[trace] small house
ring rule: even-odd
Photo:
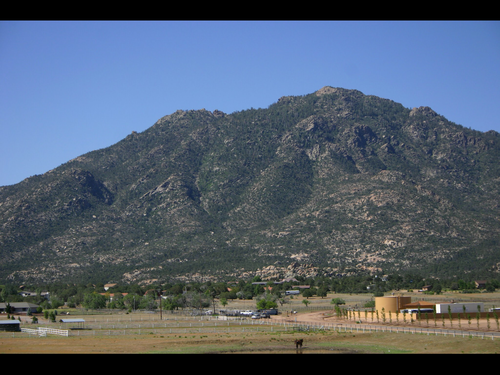
[[[10,313],[13,314],[23,313],[26,314],[29,309],[32,313],[36,312],[39,306],[38,305],[26,302],[12,302],[8,303],[0,303],[0,313],[6,313],[7,311],[7,307],[9,304],[11,309]]]
[[[18,332],[21,331],[20,325],[20,321],[18,320],[0,320],[0,331]]]
[[[105,283],[104,288],[106,291],[113,287],[117,285],[116,283],[112,284],[106,284]]]
[[[120,295],[124,297],[129,294],[127,293],[100,293],[100,295],[102,295],[106,297],[109,297],[109,300],[112,301],[115,297],[115,295]]]
[[[475,281],[476,288],[478,289],[482,289],[486,288],[486,285],[487,281],[483,280],[477,280],[479,281]]]

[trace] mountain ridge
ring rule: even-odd
[[[242,277],[266,270],[280,276],[297,270],[297,263],[308,264],[311,271],[329,275],[410,270],[432,273],[488,275],[497,273],[499,266],[499,191],[500,171],[497,163],[500,152],[498,133],[474,131],[452,123],[428,107],[406,108],[392,100],[365,95],[359,91],[326,86],[310,95],[281,97],[267,108],[252,109],[226,114],[217,110],[179,110],[161,118],[143,132],[133,132],[112,146],[84,154],[46,173],[0,189],[0,279],[17,281],[92,280],[138,281],[201,277]]]

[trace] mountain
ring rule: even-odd
[[[180,110],[162,118],[142,133],[134,132],[112,146],[85,154],[44,174],[30,177],[18,184],[0,187],[0,280],[20,282],[86,281],[144,282],[178,279],[244,277],[259,273],[277,278],[296,272],[336,276],[364,272],[422,272],[434,277],[464,276],[486,278],[500,271],[500,136],[496,131],[478,132],[453,123],[427,107],[409,109],[393,101],[341,88],[325,87],[308,95],[283,97],[265,109],[252,109],[226,114],[217,110]]]

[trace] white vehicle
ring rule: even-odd
[[[245,310],[247,311],[240,312],[241,315],[250,316],[254,314],[255,313],[249,310]]]
[[[421,313],[430,313],[434,312],[434,310],[429,308],[424,308],[419,310],[417,309],[405,309],[400,311],[401,313],[405,313],[416,314],[420,312]]]

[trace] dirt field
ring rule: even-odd
[[[227,332],[220,330],[207,331],[199,333],[166,333],[156,333],[152,330],[139,334],[123,334],[116,336],[106,336],[105,332],[91,336],[76,336],[62,337],[51,335],[44,337],[29,337],[23,334],[0,333],[0,354],[37,353],[77,354],[142,353],[175,354],[195,353],[202,354],[214,353],[241,354],[260,353],[291,354],[336,354],[359,353],[447,353],[451,354],[474,353],[500,353],[500,338],[490,338],[399,333],[389,332],[342,332],[331,330],[308,331],[263,329],[258,331],[249,331]],[[321,310],[305,312],[301,297],[284,308],[282,314],[272,317],[273,321],[304,322],[323,324],[354,324],[353,321],[340,320],[332,315],[331,296],[323,298],[311,298],[309,306],[314,306]],[[371,298],[366,295],[334,295],[345,299],[347,306],[359,306]],[[500,294],[465,296],[472,301],[486,298],[488,304],[500,306]],[[435,322],[430,319],[428,327],[442,329],[459,329],[457,319],[450,328],[449,320]],[[483,318],[480,322],[480,330],[498,332],[495,320],[490,318],[490,328]],[[254,308],[249,301],[233,301],[225,308]],[[471,323],[461,320],[461,329],[477,331],[477,322],[473,318]],[[296,349],[294,343],[297,338],[305,339],[302,349]],[[406,326],[419,327],[427,327],[425,320],[420,326],[418,322]],[[102,320],[121,317],[113,315],[108,317],[98,317]],[[449,300],[450,296],[440,296],[439,301]],[[289,314],[294,310],[299,311],[295,314]],[[369,321],[359,325],[374,323]],[[129,319],[137,319],[135,315]],[[396,324],[394,317],[392,325]]]

